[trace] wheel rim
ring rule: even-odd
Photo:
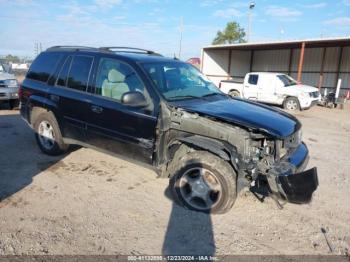
[[[289,100],[289,102],[288,100],[286,105],[288,106],[286,106],[288,110],[295,110],[299,107],[298,106],[297,102],[293,100]]]
[[[221,198],[222,194],[222,188],[220,183],[218,179],[212,172],[207,169],[200,167],[196,167],[188,170],[183,174],[179,181],[179,190],[182,197],[185,202],[192,207],[199,210],[209,210],[216,206],[219,202]]]
[[[232,91],[228,94],[232,97],[237,97],[240,95],[237,93],[238,92]]]
[[[49,150],[53,148],[55,143],[54,137],[55,139],[53,128],[50,123],[46,121],[41,121],[43,122],[40,122],[38,129],[39,140],[42,146],[47,149]]]

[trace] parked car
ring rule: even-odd
[[[0,64],[0,103],[3,102],[8,102],[10,106],[11,110],[12,109],[17,106],[18,106],[18,92],[19,86],[17,80],[16,80],[14,75],[9,73],[6,69],[6,65]]]
[[[161,56],[151,51],[127,48],[52,47],[38,56],[32,64],[20,90],[21,115],[34,130],[38,145],[43,152],[50,155],[63,154],[68,148],[69,144],[76,144],[109,152],[153,168],[162,177],[170,178],[169,187],[176,201],[188,208],[199,211],[217,213],[227,212],[234,203],[239,190],[261,177],[269,185],[270,191],[288,201],[295,203],[305,203],[310,201],[318,185],[316,168],[304,171],[308,162],[308,150],[301,138],[301,124],[296,118],[282,111],[253,102],[237,99],[224,94],[209,80],[190,64]]]
[[[220,83],[220,88],[223,92],[233,96],[237,96],[248,99],[271,104],[281,105],[288,110],[294,110],[307,109],[316,104],[320,101],[321,97],[319,90],[314,87],[300,84],[295,80],[286,74],[259,72],[247,73],[242,84],[231,80],[225,80]]]

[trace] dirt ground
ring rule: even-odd
[[[309,167],[317,166],[320,184],[311,204],[305,205],[286,204],[283,210],[279,210],[274,201],[269,197],[262,203],[248,191],[242,192],[238,198],[233,209],[225,215],[208,215],[183,209],[174,204],[167,194],[168,180],[158,179],[153,171],[105,154],[84,148],[73,151],[63,157],[50,157],[42,154],[37,146],[32,132],[16,111],[0,109],[0,254],[197,254],[214,254],[218,255],[241,254],[332,254],[325,240],[325,234],[328,239],[334,254],[349,254],[350,250],[350,105],[344,110],[316,107],[295,114],[302,121],[304,140],[309,147],[311,156]],[[322,233],[322,227],[326,232]]]

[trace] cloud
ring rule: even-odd
[[[97,5],[102,8],[110,8],[116,5],[118,5],[122,3],[122,0],[95,0],[96,5]]]
[[[242,13],[238,10],[234,8],[228,8],[230,9],[220,10],[215,11],[213,15],[217,17],[226,18],[238,17],[242,16]]]
[[[350,5],[350,0],[344,0],[341,2],[345,5]]]
[[[329,25],[337,26],[342,27],[350,27],[350,17],[339,17],[337,18],[336,18],[324,21],[324,24]]]
[[[324,2],[320,2],[320,3],[311,4],[303,5],[303,7],[308,8],[316,9],[326,7],[327,5],[328,4]]]
[[[265,13],[267,15],[275,17],[286,18],[286,19],[290,18],[294,18],[302,15],[302,12],[298,10],[284,7],[275,6],[272,6],[268,7]]]
[[[157,16],[161,14],[164,10],[160,8],[154,8],[150,13],[149,11],[148,15],[153,16]]]
[[[200,6],[203,7],[208,7],[216,5],[222,2],[222,0],[203,0],[205,1],[201,1]]]

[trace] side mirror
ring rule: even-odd
[[[148,106],[149,103],[147,101],[145,97],[141,92],[135,91],[131,91],[123,94],[121,98],[121,102],[126,105],[134,107],[144,107]]]

